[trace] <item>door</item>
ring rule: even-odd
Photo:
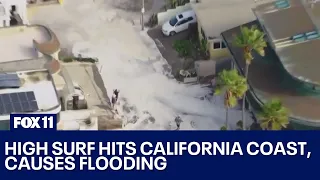
[[[188,22],[187,24],[188,20],[189,19],[182,19],[184,20],[180,20],[175,27],[175,30],[177,33],[187,29],[188,27]]]

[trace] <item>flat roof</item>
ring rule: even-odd
[[[251,21],[256,19],[256,18],[251,9],[258,4],[264,2],[268,2],[271,0],[267,0],[255,2],[254,0],[203,0],[199,3],[192,4],[193,9],[196,14],[198,22],[201,26],[204,32],[207,37],[213,37],[211,38],[219,37],[222,32],[232,28]]]
[[[263,25],[267,32],[269,37],[272,41],[276,41],[282,39],[289,38],[295,35],[312,31],[314,31],[316,28],[312,20],[309,16],[304,6],[300,0],[287,0],[290,5],[289,8],[279,9],[275,6],[275,2],[270,2],[256,6],[253,10],[262,25]]]
[[[303,42],[296,42],[292,41],[292,37],[296,35],[311,32],[317,30],[307,6],[299,0],[288,0],[290,7],[283,9],[277,9],[274,4],[274,2],[262,4],[253,9],[258,18],[259,22],[263,25],[263,29],[265,30],[275,49],[276,53],[287,72],[297,79],[314,84],[320,84],[320,77],[318,74],[318,70],[320,67],[320,63],[318,59],[320,55],[320,51],[318,51],[320,43],[320,39],[306,40]]]
[[[42,42],[46,42],[50,40],[50,35],[47,30],[43,27],[39,26],[15,26],[13,27],[8,27],[0,28],[0,50],[1,58],[0,63],[5,62],[17,60],[21,60],[38,58],[43,56],[42,54],[37,52],[33,44],[34,39],[41,43]]]
[[[2,73],[7,72],[26,71],[31,70],[46,69],[45,66],[48,61],[48,59],[44,57],[40,58],[32,59],[19,60],[11,61],[0,63],[0,72]]]
[[[288,46],[281,48],[276,48],[276,51],[284,67],[291,75],[300,80],[314,84],[320,84],[320,76],[319,72],[320,66],[320,60],[319,62],[320,53],[319,49],[320,45],[320,39],[314,39],[316,40],[311,40],[293,45]]]
[[[305,6],[305,8],[310,17],[315,25],[316,27],[317,25],[317,29],[320,29],[320,1],[318,0],[313,2],[309,1],[303,1]]]
[[[58,99],[54,84],[51,76],[48,70],[43,69],[41,70],[22,71],[6,73],[7,74],[15,74],[17,75],[19,79],[21,84],[19,88],[4,88],[0,89],[0,96],[4,94],[20,93],[27,92],[33,92],[35,97],[35,101],[37,102],[38,106],[39,112],[46,112],[57,109],[60,109],[60,103]]]
[[[292,117],[302,120],[301,123],[308,124],[315,124],[320,127],[320,98],[316,96],[303,94],[301,93],[305,90],[301,88],[296,80],[291,80],[289,74],[285,75],[285,72],[282,68],[278,58],[276,54],[272,48],[269,46],[265,49],[266,53],[266,57],[255,56],[253,61],[250,67],[248,79],[250,86],[252,91],[261,103],[263,103],[273,98],[277,98],[281,100],[286,108],[288,108],[291,113]],[[235,61],[238,67],[243,70],[245,67],[245,63],[243,59],[243,53],[242,49],[233,45],[234,35],[240,33],[240,26],[229,30],[222,33],[222,36],[226,42],[226,44],[234,58]],[[260,28],[258,21],[254,21],[244,25],[245,26],[249,26],[256,25]]]

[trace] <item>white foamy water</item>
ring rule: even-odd
[[[208,88],[197,85],[187,85],[179,83],[175,80],[168,77],[162,65],[167,64],[165,59],[163,59],[154,42],[147,36],[146,32],[140,32],[140,26],[133,27],[132,22],[127,20],[128,14],[116,10],[104,3],[99,4],[87,3],[87,0],[68,0],[63,8],[59,7],[44,7],[36,12],[31,22],[48,25],[58,36],[63,47],[69,49],[74,53],[98,58],[102,67],[102,76],[110,97],[113,89],[120,89],[119,103],[116,107],[125,120],[126,124],[125,129],[146,129],[161,130],[165,129],[170,130],[176,129],[176,125],[174,121],[175,117],[179,115],[183,121],[181,125],[181,129],[196,130],[214,130],[219,129],[225,123],[225,110],[223,106],[221,97],[218,97],[201,100],[201,98],[209,94],[212,90]],[[230,110],[230,124],[235,127],[235,122],[241,119],[241,112],[237,110]],[[133,14],[133,18],[138,17]]]

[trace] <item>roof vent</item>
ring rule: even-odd
[[[288,8],[290,5],[288,1],[289,0],[277,0],[275,3],[276,8],[281,9]]]

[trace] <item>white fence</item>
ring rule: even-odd
[[[167,11],[158,13],[157,15],[158,21],[158,25],[162,25],[171,18],[176,15],[185,11],[191,10],[192,8],[190,3],[186,4],[182,6],[179,6],[174,9],[168,9]]]

